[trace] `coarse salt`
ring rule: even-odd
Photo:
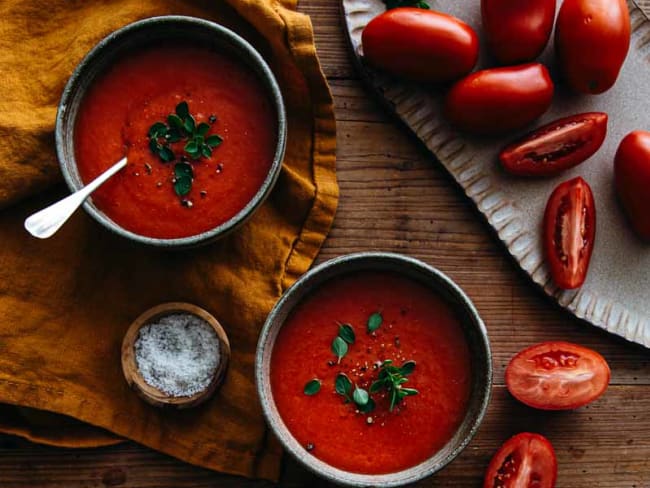
[[[220,343],[215,331],[206,321],[192,314],[184,313],[176,313],[161,318],[142,327],[134,344],[136,364],[140,373],[147,384],[173,397],[191,396],[205,390],[210,384],[220,363]]]

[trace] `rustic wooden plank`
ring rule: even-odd
[[[560,467],[558,486],[612,488],[648,486],[650,476],[650,395],[635,386],[616,386],[610,388],[606,395],[591,405],[571,412],[540,412],[521,405],[510,397],[503,387],[495,387],[491,404],[485,421],[478,435],[458,459],[437,475],[414,485],[418,487],[451,487],[466,488],[479,485],[490,458],[501,443],[510,436],[521,431],[535,431],[547,436],[555,447]],[[14,488],[54,487],[58,488],[120,486],[132,488],[232,487],[243,486],[252,488],[270,486],[269,483],[222,475],[181,463],[168,457],[132,444],[108,448],[89,450],[66,450],[43,447],[26,447],[2,451],[0,458],[0,486]],[[329,486],[289,462],[285,474],[283,487],[295,487],[308,485]]]

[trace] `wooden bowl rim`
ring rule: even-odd
[[[225,376],[231,353],[229,340],[225,331],[218,320],[203,308],[184,302],[167,302],[155,306],[141,313],[131,324],[125,335],[122,343],[121,358],[122,368],[125,379],[129,385],[142,399],[155,406],[169,406],[177,408],[187,408],[198,405],[208,399],[222,382]],[[207,388],[190,396],[184,396],[174,397],[163,392],[157,388],[146,383],[139,370],[135,358],[134,346],[141,328],[157,319],[175,313],[189,313],[206,321],[216,333],[219,344],[220,360],[212,380]]]

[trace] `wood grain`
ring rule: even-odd
[[[317,48],[335,98],[338,124],[338,176],[342,195],[334,227],[318,261],[351,252],[374,249],[407,253],[436,266],[460,284],[473,299],[489,330],[494,354],[495,380],[492,403],[478,436],[455,462],[436,476],[419,483],[418,487],[478,487],[493,451],[510,435],[528,429],[546,434],[556,448],[560,469],[558,487],[623,488],[650,487],[650,352],[580,322],[551,303],[518,269],[488,226],[430,154],[393,119],[387,115],[361,85],[352,67],[344,38],[337,0],[301,0],[300,10],[311,15],[316,33]],[[35,446],[14,438],[0,438],[0,488],[68,488],[122,486],[132,488],[262,487],[270,484],[227,476],[193,467],[131,443],[111,448],[73,451]],[[514,401],[503,387],[503,371],[510,357],[519,349],[536,342],[556,339],[578,342],[604,354],[612,369],[612,383],[607,393],[595,403],[573,412],[546,413],[535,411]],[[281,487],[328,486],[287,459]],[[650,0],[643,0],[642,5],[650,12]]]

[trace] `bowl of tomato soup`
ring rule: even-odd
[[[287,451],[315,473],[336,483],[351,486],[398,486],[416,481],[437,472],[454,459],[470,441],[477,430],[488,406],[492,373],[491,354],[486,329],[471,301],[459,287],[440,271],[411,257],[387,253],[360,253],[333,259],[311,270],[288,289],[270,313],[260,335],[256,360],[256,381],[266,420]]]
[[[205,20],[181,16],[164,16],[145,19],[128,25],[112,33],[91,50],[77,67],[64,89],[57,116],[55,133],[58,158],[65,180],[72,191],[77,191],[126,155],[128,165],[98,189],[84,204],[85,210],[106,228],[132,240],[160,247],[189,247],[207,243],[228,233],[252,216],[269,194],[280,172],[286,139],[286,120],[281,92],[271,70],[260,54],[245,40],[227,28]]]

